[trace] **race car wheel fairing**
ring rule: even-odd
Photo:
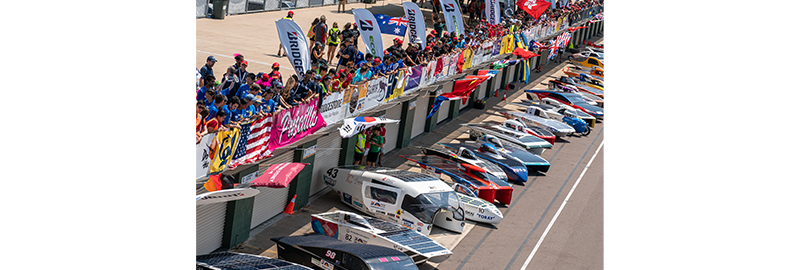
[[[590,134],[591,130],[591,128],[587,126],[585,131],[582,134],[582,136],[588,136]]]

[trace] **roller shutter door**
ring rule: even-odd
[[[382,152],[386,153],[396,148],[399,132],[399,123],[385,125],[386,133],[384,148]],[[400,119],[402,112],[402,104],[398,104],[388,109],[386,116],[387,119]]]
[[[326,171],[331,168],[338,166],[340,150],[342,142],[342,139],[338,131],[335,131],[324,137],[320,137],[317,142],[317,148],[314,161],[314,169],[312,175],[312,181],[310,189],[310,194],[311,196],[323,190],[326,186],[322,178]]]
[[[497,89],[500,89],[501,83],[503,77],[501,76],[507,76],[506,72],[505,71],[501,69],[495,77],[493,81],[493,84],[491,88],[490,87],[491,91],[493,91]],[[502,97],[502,91],[501,90],[498,94],[498,97]]]
[[[477,98],[480,99],[484,99],[484,98],[486,94],[486,88],[488,84],[485,80],[478,88]]]
[[[429,97],[423,94],[422,94],[417,98],[417,102],[416,104],[414,120],[413,121],[411,138],[414,138],[424,132],[425,123],[427,114],[427,110],[429,106],[428,103]]]
[[[284,209],[288,201],[289,187],[279,189],[263,187],[257,187],[260,193],[254,197],[254,202],[251,223],[251,229],[254,228],[267,220],[281,213]],[[294,155],[294,151],[288,151],[280,155],[269,160],[260,166],[259,171],[259,176],[263,174],[269,166],[269,164],[276,164],[293,162]]]
[[[450,105],[451,101],[444,101],[440,106],[438,111],[437,113],[438,117],[437,120],[437,124],[442,122],[446,120],[450,109]]]
[[[222,246],[222,241],[226,210],[227,203],[214,203],[204,205],[196,206],[196,255],[201,255],[210,253]],[[198,194],[205,193],[203,188],[203,192],[199,192]]]

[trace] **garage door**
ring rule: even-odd
[[[501,69],[495,77],[495,78],[493,81],[493,86],[491,87],[491,91],[502,88],[501,87],[501,82],[503,77],[501,76],[507,76],[507,75],[505,71]],[[502,92],[501,90],[498,94],[499,97],[502,97]]]
[[[428,103],[429,97],[427,97],[427,94],[421,94],[417,99],[415,111],[415,115],[413,119],[412,131],[411,138],[414,138],[424,132],[425,123],[427,114],[427,108],[429,107]]]
[[[226,210],[227,203],[214,203],[204,205],[196,206],[196,255],[201,255],[210,253],[222,246],[222,241]],[[202,192],[198,193],[205,193],[204,188]]]
[[[399,122],[394,124],[385,124],[386,131],[386,135],[384,147],[384,154],[396,148],[399,132]],[[402,104],[397,104],[387,110],[386,115],[386,119],[394,119],[396,120],[401,118],[402,110]]]
[[[488,84],[489,83],[485,81],[485,82],[481,84],[478,88],[477,97],[479,99],[485,99],[486,93],[486,89]]]
[[[257,187],[260,193],[254,197],[254,202],[251,223],[251,229],[257,226],[271,218],[281,213],[284,209],[288,201],[289,187],[279,189],[262,187]],[[294,155],[294,151],[288,151],[280,155],[268,160],[259,168],[259,175],[263,175],[270,164],[288,163],[293,161]]]
[[[310,189],[310,195],[312,196],[325,189],[326,186],[322,178],[323,174],[330,168],[338,166],[341,145],[342,139],[338,131],[335,131],[326,136],[320,137],[317,141],[317,148],[314,161],[314,169],[312,175],[312,181]]]
[[[440,106],[438,111],[437,114],[438,115],[437,124],[442,122],[446,120],[449,114],[450,106],[451,101],[444,101]],[[453,83],[451,82],[447,82],[449,83],[444,84],[442,90],[444,90],[440,93],[436,94],[439,95],[443,93],[447,93],[452,92],[453,88]]]

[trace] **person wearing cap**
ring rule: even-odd
[[[283,19],[293,20],[294,11],[288,11],[287,16],[282,18]],[[278,50],[277,55],[279,57],[281,57],[281,52],[283,48],[283,44],[281,43]],[[284,55],[285,57],[285,54]]]
[[[370,70],[370,73],[371,71],[373,77],[381,76],[381,74],[379,72],[380,68],[379,67],[381,63],[381,59],[379,57],[375,57],[373,60]]]
[[[272,87],[271,84],[271,79],[268,74],[264,73],[260,75],[262,76],[257,76],[258,80],[257,79],[256,84],[260,86],[262,90],[268,89]]]
[[[272,66],[272,71],[267,75],[272,79],[276,79],[282,83],[283,83],[282,75],[281,75],[279,71],[280,67],[279,63],[275,62]]]
[[[293,89],[292,98],[293,102],[303,102],[307,100],[305,99],[313,94],[313,90],[308,86],[311,82],[311,78],[315,75],[313,70],[308,70],[305,75],[301,81],[297,83],[297,87]]]
[[[344,46],[340,46],[341,50],[337,53],[337,58],[338,56],[339,60],[338,66],[346,65],[349,62],[353,62],[356,54],[354,46],[352,44],[352,38],[347,38],[349,39],[345,39]]]
[[[217,61],[213,55],[211,55],[207,57],[206,63],[200,70],[200,75],[201,79],[200,80],[200,85],[206,85],[205,80],[205,78],[209,75],[214,75],[213,70],[212,68]]]

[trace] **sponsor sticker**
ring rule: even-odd
[[[346,193],[341,193],[344,195],[342,195],[345,202],[349,204],[353,204],[352,200],[352,196],[351,195]]]

